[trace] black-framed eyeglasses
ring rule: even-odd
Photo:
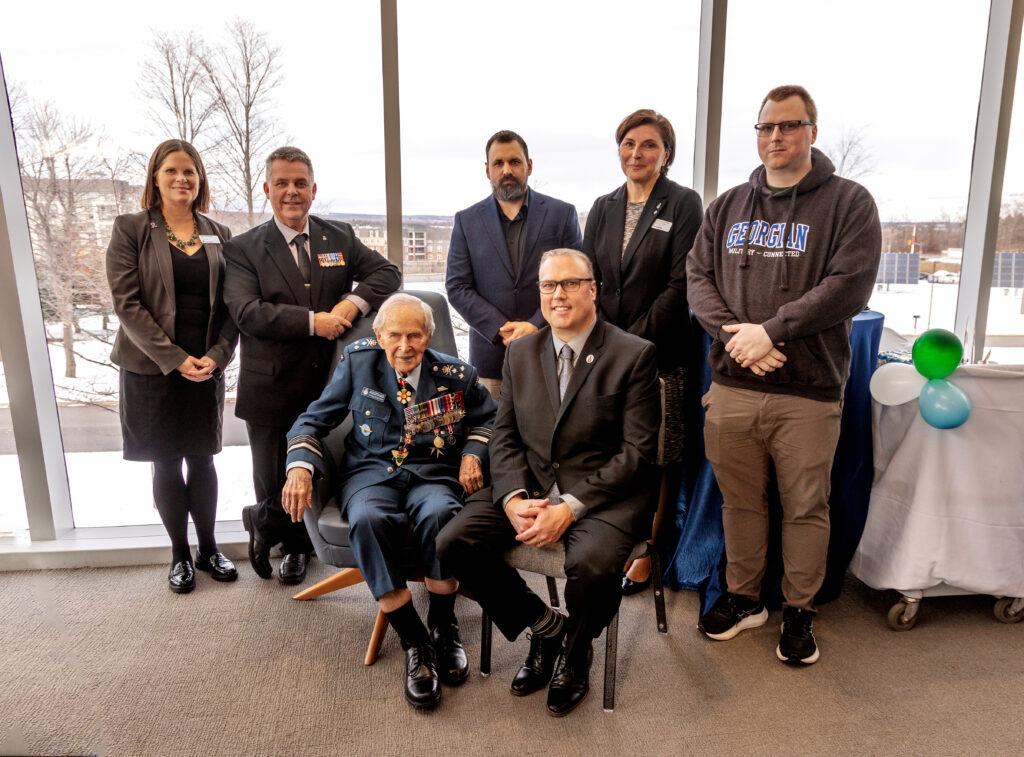
[[[569,278],[561,280],[543,280],[539,281],[539,288],[541,293],[548,294],[554,293],[557,287],[561,286],[564,292],[568,293],[578,291],[582,282],[589,282],[594,280],[591,278]]]
[[[764,122],[755,124],[754,128],[756,133],[760,137],[768,137],[772,135],[777,126],[783,135],[789,135],[793,133],[802,126],[812,126],[817,125],[813,122],[800,120],[790,120],[777,123]]]

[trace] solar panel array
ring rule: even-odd
[[[995,258],[992,283],[992,287],[1011,288],[1019,288],[1024,287],[1024,252],[996,252]]]
[[[882,253],[878,271],[875,283],[898,284],[918,284],[921,257],[919,253]]]

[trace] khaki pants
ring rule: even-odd
[[[723,521],[727,558],[726,580],[728,592],[756,599],[760,596],[769,531],[769,517],[766,491],[769,480],[769,462],[774,461],[783,515],[781,535],[784,572],[782,587],[785,605],[813,611],[813,599],[824,579],[829,535],[828,502],[831,468],[840,430],[842,401],[824,402],[795,396],[738,389],[713,383],[701,402],[706,410],[705,435],[706,456],[711,463],[723,496]]]

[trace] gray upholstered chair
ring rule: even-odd
[[[296,600],[308,600],[363,582],[364,578],[358,568],[348,540],[349,524],[342,516],[337,496],[340,490],[340,477],[339,466],[344,456],[344,441],[351,428],[352,422],[350,416],[324,439],[325,449],[330,453],[325,457],[326,475],[318,479],[314,487],[311,508],[304,514],[304,522],[319,561],[343,569],[334,575],[294,595]],[[448,303],[440,293],[421,291],[408,291],[430,305],[434,313],[435,329],[431,344],[431,349],[452,355],[458,355]],[[362,338],[373,335],[371,324],[375,312],[359,319],[353,328],[337,341],[336,359],[347,345]],[[388,625],[385,615],[379,610],[364,660],[367,665],[375,662]],[[418,578],[412,570],[410,578]]]
[[[552,606],[558,607],[559,603],[555,579],[567,577],[564,571],[565,551],[561,541],[539,548],[526,545],[519,545],[506,551],[504,556],[507,563],[516,569],[546,576]],[[651,558],[652,584],[658,633],[667,634],[667,622],[659,556],[656,549],[644,541],[635,546],[629,558],[633,560],[646,556]],[[603,710],[611,713],[614,709],[617,657],[617,637],[618,615],[616,615],[606,629]],[[480,669],[483,676],[490,675],[492,624],[487,614],[483,613],[481,634],[482,638]]]

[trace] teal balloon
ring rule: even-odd
[[[963,355],[963,346],[956,335],[946,329],[932,329],[923,333],[914,343],[912,349],[912,354],[914,366],[920,374],[930,379],[942,379],[951,374],[960,363]]]
[[[932,379],[927,382],[923,388],[919,399],[919,408],[923,418],[930,425],[939,429],[948,429],[955,428],[963,424],[969,417],[971,410],[970,400],[962,390],[950,381],[943,379]]]

